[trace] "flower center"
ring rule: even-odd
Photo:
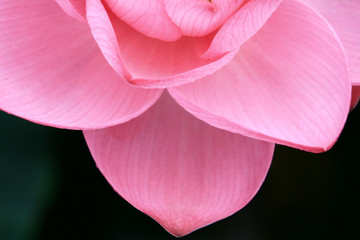
[[[239,9],[244,0],[220,0],[222,1],[208,0],[163,0],[166,12],[170,18],[182,31],[183,35],[192,36],[203,36],[217,29],[230,17]]]

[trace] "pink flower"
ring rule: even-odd
[[[83,130],[87,143],[100,171],[119,194],[138,209],[151,216],[172,234],[181,236],[234,213],[246,205],[258,190],[269,168],[275,143],[315,152],[325,151],[334,144],[344,125],[350,105],[352,83],[354,87],[352,107],[359,97],[360,73],[360,0],[125,0],[0,0],[0,109],[37,123],[62,128]]]

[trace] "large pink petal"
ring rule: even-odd
[[[110,64],[120,75],[125,76],[128,81],[132,84],[147,88],[163,88],[182,84],[193,81],[213,73],[231,61],[236,52],[236,50],[226,54],[218,58],[209,60],[199,57],[195,50],[197,41],[194,38],[184,37],[174,42],[166,42],[147,37],[136,31],[110,12],[107,12],[99,0],[87,0],[87,18],[95,38],[104,55]]]
[[[349,108],[351,86],[347,69],[347,64],[342,47],[335,35],[325,21],[309,8],[296,0],[286,0],[279,7],[262,29],[241,48],[239,53],[231,63],[215,74],[190,84],[170,89],[172,96],[192,114],[214,126],[234,132],[257,138],[316,152],[326,150],[333,145],[344,125]]]
[[[349,61],[349,65],[351,72],[351,79],[354,84],[360,85],[360,0],[301,0],[310,6],[323,15],[326,19],[336,31],[340,38],[345,48]]]
[[[198,47],[200,52],[204,58],[212,58],[223,55],[225,53],[237,49],[260,29],[277,8],[282,1],[283,0],[250,0],[229,19],[225,23],[220,29],[219,31],[206,37],[204,37]]]
[[[203,0],[199,1],[189,0],[163,0],[166,11],[168,15],[175,24],[181,28],[183,34],[189,36],[203,36],[210,33],[215,30],[219,28],[230,16],[239,9],[244,0],[229,0],[213,1]]]
[[[140,114],[155,102],[161,93],[161,90],[143,90],[129,86],[108,64],[97,47],[87,26],[76,21],[64,13],[62,9],[53,1],[43,0],[30,1],[26,0],[0,0],[0,109],[41,124],[74,129],[89,129],[110,126],[126,121]]]
[[[156,104],[141,116],[125,124],[105,129],[89,131],[84,131],[85,138],[98,167],[109,182],[118,193],[138,209],[149,215],[157,221],[171,233],[177,236],[183,236],[199,228],[226,217],[232,214],[245,206],[258,190],[265,177],[271,161],[274,144],[256,140],[214,128],[188,114],[170,98],[168,94],[164,94]]]
[[[54,0],[60,5],[58,6],[62,7],[65,12],[76,19],[81,22],[86,22],[86,11],[85,7],[86,3],[84,2],[87,0]]]
[[[145,0],[105,0],[109,6],[112,12],[113,12],[120,18],[125,22],[138,31],[150,37],[155,38],[166,41],[174,41],[178,39],[182,36],[181,30],[170,20],[169,16],[165,12],[163,0],[151,0],[153,1]]]

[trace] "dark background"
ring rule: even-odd
[[[61,130],[37,125],[7,114],[0,111],[0,240],[28,240],[99,239],[106,240],[129,239],[175,239],[149,217],[134,208],[114,192],[96,168],[80,131]],[[335,146],[328,152],[320,154],[313,154],[277,145],[273,162],[265,182],[257,195],[245,208],[228,218],[197,231],[183,238],[184,240],[203,239],[313,239],[332,237],[346,239],[358,235],[359,185],[358,175],[359,167],[360,106],[349,114],[348,121],[342,134]]]

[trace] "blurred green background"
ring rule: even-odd
[[[115,193],[96,168],[80,131],[61,130],[37,125],[7,114],[0,111],[0,240],[97,239],[107,240],[128,239],[175,239],[151,219],[131,206]],[[246,240],[277,239],[314,239],[330,237],[338,237],[342,239],[358,235],[357,222],[359,206],[359,197],[357,193],[359,186],[358,171],[359,167],[360,105],[350,115],[342,135],[336,144],[330,151],[320,154],[313,154],[277,145],[273,162],[268,177],[257,195],[245,208],[228,218],[181,238],[185,240],[198,239],[242,239]]]

